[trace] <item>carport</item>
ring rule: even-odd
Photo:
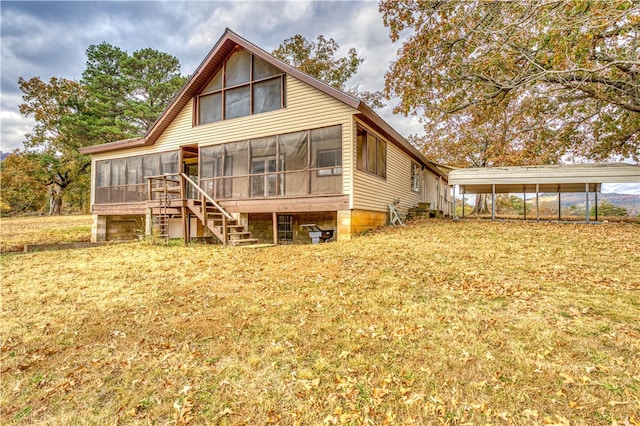
[[[623,163],[607,164],[552,165],[536,166],[502,167],[456,169],[449,172],[449,183],[455,189],[458,185],[459,192],[463,198],[463,207],[466,194],[491,194],[492,206],[492,220],[495,220],[495,196],[502,193],[523,194],[526,202],[526,194],[535,194],[536,214],[536,220],[540,220],[539,193],[557,193],[559,208],[562,193],[585,193],[586,206],[585,221],[590,222],[590,214],[589,197],[590,193],[595,193],[596,217],[597,222],[597,195],[601,190],[601,183],[640,183],[640,165],[634,165]],[[455,196],[453,202],[454,219],[457,219],[455,203]],[[561,211],[558,207],[558,220],[561,220]],[[526,221],[526,207],[523,214]]]

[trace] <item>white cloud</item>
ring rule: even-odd
[[[353,46],[365,60],[349,85],[358,85],[361,90],[383,90],[384,75],[398,47],[390,42],[376,3],[371,1],[360,2],[266,1],[262,2],[187,2],[47,3],[40,7],[33,2],[2,8],[2,76],[3,80],[2,125],[3,146],[18,147],[34,122],[16,113],[20,100],[17,84],[18,77],[39,76],[44,79],[54,76],[79,79],[84,68],[86,47],[105,41],[129,52],[145,47],[150,47],[173,54],[181,60],[183,74],[192,74],[227,27],[268,51],[275,49],[281,41],[298,33],[313,40],[320,34],[334,38],[341,46],[340,56],[345,54]],[[416,117],[394,116],[391,105],[376,112],[402,135],[421,132],[422,128]]]
[[[640,195],[640,183],[636,184],[614,184],[608,183],[606,184],[602,184],[601,192],[604,193],[632,194]]]
[[[287,20],[292,21],[296,21],[301,19],[311,11],[312,2],[308,1],[290,1],[285,3],[284,8],[284,16]]]
[[[24,135],[30,132],[35,124],[35,121],[31,118],[26,118],[16,111],[5,110],[3,109],[0,113],[0,142],[0,151],[5,152],[10,152],[18,148],[21,148],[24,140]]]

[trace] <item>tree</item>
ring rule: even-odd
[[[89,136],[93,144],[111,142],[141,136],[148,131],[186,81],[186,77],[180,75],[180,64],[178,59],[171,55],[148,48],[136,51],[131,55],[116,46],[104,42],[97,45],[88,46],[86,68],[82,76],[81,83],[91,95],[88,99],[85,111],[75,116],[74,120],[78,128],[84,128],[83,133]]]
[[[89,157],[78,154],[78,149],[89,144],[91,140],[83,133],[83,129],[78,127],[74,117],[84,112],[88,96],[86,89],[75,81],[53,77],[46,83],[37,76],[27,81],[20,77],[19,82],[25,103],[20,105],[20,112],[26,116],[34,116],[36,123],[32,133],[25,135],[24,145],[26,150],[23,155],[29,160],[29,165],[38,165],[32,172],[35,179],[49,190],[49,214],[61,214],[65,190],[81,180],[79,176],[88,172],[91,163]]]
[[[166,107],[168,103],[187,79],[179,74],[180,64],[176,57],[151,49],[143,49],[130,56],[119,48],[106,43],[90,46],[87,50],[87,65],[80,82],[53,77],[47,83],[36,77],[26,80],[20,77],[19,84],[23,94],[24,103],[20,105],[20,112],[26,116],[33,116],[36,122],[33,131],[25,136],[25,154],[31,155],[33,160],[41,164],[36,178],[49,189],[50,214],[61,214],[64,198],[73,203],[79,208],[86,206],[88,198],[90,158],[79,154],[79,148],[144,135]]]
[[[425,123],[425,136],[410,135],[409,141],[422,150],[426,157],[434,161],[445,163],[458,167],[483,167],[550,163],[557,162],[560,156],[553,146],[546,143],[551,132],[545,128],[518,115],[519,108],[537,108],[523,100],[521,105],[515,101],[509,102],[505,99],[501,104],[476,106],[454,116],[450,115],[443,117],[443,121],[433,121]],[[487,194],[477,194],[473,213],[480,214],[489,213],[487,198]]]
[[[48,192],[45,186],[36,178],[36,174],[40,168],[41,164],[33,158],[19,151],[15,151],[6,157],[0,164],[0,187],[3,189],[0,193],[0,202],[3,214],[12,213],[22,213],[32,211],[44,211],[47,205],[47,198]]]
[[[187,78],[180,74],[180,64],[178,59],[172,55],[149,48],[144,48],[135,52],[123,62],[123,72],[130,80],[130,88],[126,98],[125,117],[139,130],[145,132],[150,129],[175,95],[186,82]]]
[[[86,109],[72,118],[78,127],[84,129],[84,133],[95,144],[107,143],[138,136],[139,134],[134,124],[125,119],[125,115],[127,94],[131,91],[130,82],[123,69],[123,64],[128,58],[127,53],[119,48],[104,42],[97,45],[90,45],[86,50],[87,58],[86,67],[82,75],[81,83],[90,95],[87,100]]]
[[[618,206],[614,204],[607,200],[602,200],[598,205],[598,214],[602,216],[628,216],[628,212],[626,208]],[[591,215],[595,216],[596,206],[592,204],[590,211]]]
[[[624,0],[601,2],[492,2],[453,0],[444,2],[409,0],[383,0],[379,7],[394,42],[406,37],[386,77],[385,91],[388,96],[399,96],[401,101],[394,111],[406,114],[420,114],[427,127],[444,122],[453,130],[444,134],[463,134],[470,120],[480,120],[497,127],[495,134],[499,134],[501,115],[488,115],[487,111],[508,106],[513,124],[526,127],[526,122],[538,128],[539,135],[527,135],[539,146],[544,134],[559,156],[567,154],[599,159],[621,156],[640,160],[640,68],[639,55],[640,10],[635,2]]]
[[[339,48],[339,44],[332,38],[326,39],[323,35],[319,35],[316,42],[310,41],[301,35],[297,34],[292,37],[285,39],[272,54],[276,57],[299,69],[299,70],[351,95],[359,98],[372,107],[383,107],[381,92],[358,91],[357,86],[346,88],[347,81],[355,75],[364,58],[359,57],[355,48],[350,48],[346,57],[336,58],[335,55]]]
[[[528,214],[532,208],[529,205],[525,203],[523,199],[515,195],[511,194],[497,194],[495,198],[496,208],[496,213],[503,215],[517,215],[519,216],[524,215],[525,209]]]

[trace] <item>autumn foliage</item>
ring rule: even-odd
[[[395,112],[420,115],[428,132],[423,143],[436,145],[436,151],[424,150],[447,161],[480,167],[498,165],[556,162],[563,156],[604,160],[614,157],[640,159],[640,94],[638,82],[640,9],[637,2],[626,0],[600,1],[522,1],[518,2],[383,0],[379,7],[392,40],[403,42],[386,76],[386,93],[401,98]]]

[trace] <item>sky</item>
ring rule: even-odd
[[[27,79],[37,76],[46,81],[53,76],[79,80],[85,67],[87,47],[104,42],[120,47],[129,53],[148,47],[173,55],[180,60],[182,75],[192,75],[227,27],[266,51],[273,51],[284,40],[298,33],[313,41],[320,34],[334,39],[340,46],[339,55],[345,55],[352,46],[364,60],[357,73],[347,85],[370,91],[382,90],[384,83],[384,76],[395,56],[401,42],[392,43],[378,10],[378,1],[196,1],[44,1],[10,1],[0,0],[0,74],[1,78],[0,133],[0,151],[9,152],[22,146],[23,136],[33,128],[34,120],[19,114],[19,106],[22,101],[18,83],[20,77]],[[392,100],[376,112],[403,136],[423,133],[417,116],[394,115],[391,111],[398,100]],[[607,192],[622,191],[629,192],[628,186],[609,186]],[[640,195],[640,184],[630,190]]]
[[[20,77],[27,79],[37,76],[46,81],[53,76],[79,80],[85,67],[87,46],[105,41],[130,53],[148,47],[171,54],[180,59],[182,75],[192,74],[214,45],[227,27],[268,52],[277,48],[282,41],[296,34],[315,40],[319,34],[333,38],[340,46],[339,54],[345,55],[352,46],[365,60],[347,86],[359,85],[360,90],[381,90],[384,85],[384,76],[400,45],[391,43],[388,30],[383,24],[377,1],[267,1],[253,2],[225,1],[220,2],[140,1],[11,2],[2,0],[0,4],[1,28],[1,150],[7,152],[19,147],[34,123],[32,119],[21,116],[18,107],[22,101],[18,83]],[[392,111],[393,101],[378,113],[401,134],[421,133],[422,128],[416,117],[393,116]]]

